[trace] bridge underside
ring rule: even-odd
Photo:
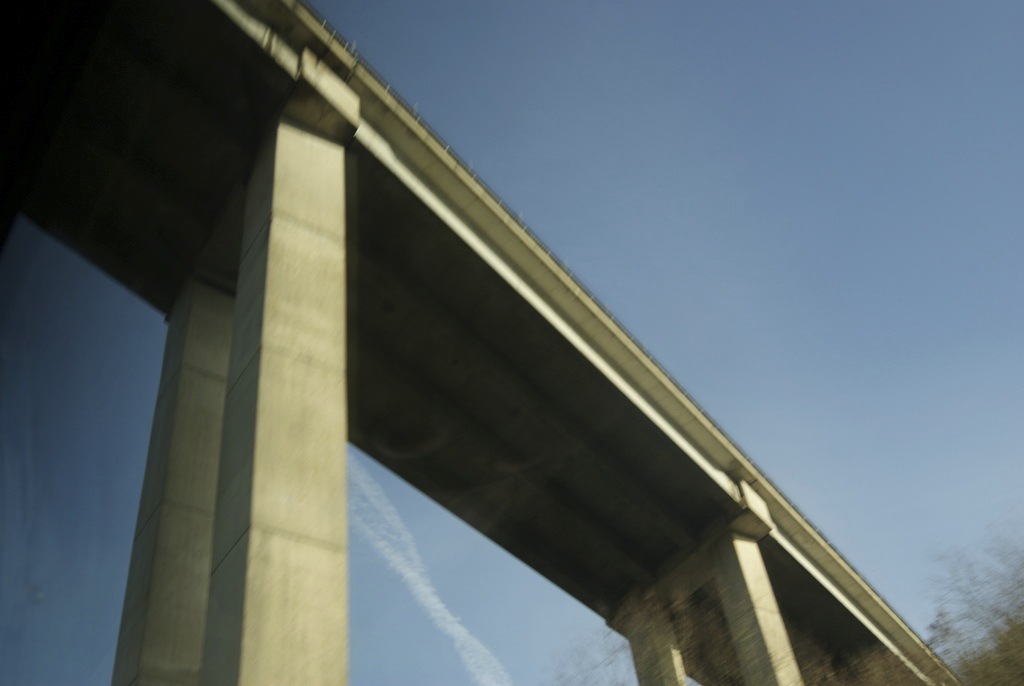
[[[744,508],[526,299],[400,180],[357,138],[346,150],[348,301],[336,303],[348,321],[348,429],[350,441],[610,621],[629,592],[652,586],[740,516]],[[261,141],[276,127],[296,82],[211,1],[115,1],[76,83],[23,207],[24,213],[166,313],[192,276],[227,293],[235,293],[247,185]],[[761,548],[785,623],[837,657],[878,645],[880,639],[775,538],[763,538]],[[388,115],[363,97],[364,118],[384,123]],[[695,585],[714,592],[713,581]]]

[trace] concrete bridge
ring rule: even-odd
[[[287,0],[115,0],[84,4],[57,1],[63,12],[37,31],[38,51],[61,77],[34,73],[5,136],[23,142],[5,180],[5,220],[19,209],[168,315],[169,332],[115,667],[114,684],[347,684],[347,547],[345,449],[352,442],[602,616],[630,641],[641,685],[683,684],[687,674],[704,684],[801,684],[800,668],[816,651],[837,666],[869,650],[926,684],[957,684],[955,676],[681,389],[517,221],[515,216],[308,7]]]

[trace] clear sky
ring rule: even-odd
[[[954,546],[975,546],[1000,527],[1024,524],[1024,107],[1024,5],[1018,2],[588,2],[351,1],[316,6],[653,354],[916,630],[927,633],[938,555]],[[31,232],[17,231],[0,257],[0,424],[3,434],[0,664],[21,668],[22,683],[105,683],[119,610],[130,533],[157,378],[164,325],[158,315]],[[363,480],[374,519],[352,538],[352,684],[477,684],[459,655],[479,640],[515,684],[549,684],[560,659],[601,621],[365,458],[356,457],[366,477],[379,483],[409,534],[399,551],[374,548],[373,526],[398,526]]]

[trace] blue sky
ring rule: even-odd
[[[707,410],[903,616],[922,633],[931,619],[936,557],[951,547],[974,547],[1001,527],[1024,524],[1024,421],[1024,89],[1024,6],[1015,2],[515,2],[320,2],[318,9],[523,218],[531,228]],[[24,665],[25,683],[84,683],[106,663],[104,632],[116,632],[124,544],[108,533],[123,525],[115,513],[135,508],[130,483],[141,475],[163,335],[160,317],[47,242],[19,230],[0,255],[0,426],[3,432],[2,663]],[[490,649],[516,684],[544,684],[553,676],[560,655],[601,626],[599,620],[363,457],[408,528],[438,596],[468,631]],[[352,536],[353,684],[473,684],[455,649],[365,537]]]

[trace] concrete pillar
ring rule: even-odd
[[[714,549],[717,572],[717,583],[732,640],[738,656],[745,683],[749,686],[802,686],[803,682],[756,539],[737,533],[728,533]]]
[[[213,551],[213,568],[202,683],[214,686],[233,684],[347,684],[347,543],[345,450],[347,442],[346,354],[345,154],[343,145],[283,119],[259,153],[249,185],[229,371]]]
[[[667,609],[656,594],[632,594],[626,599],[616,615],[614,628],[628,639],[638,679],[639,686],[686,686],[686,674],[673,623]]]
[[[131,560],[112,683],[116,686],[135,684],[198,684],[201,663],[208,596],[214,509],[216,494],[223,411],[231,333],[232,298],[196,281],[187,282],[171,311],[163,366]]]

